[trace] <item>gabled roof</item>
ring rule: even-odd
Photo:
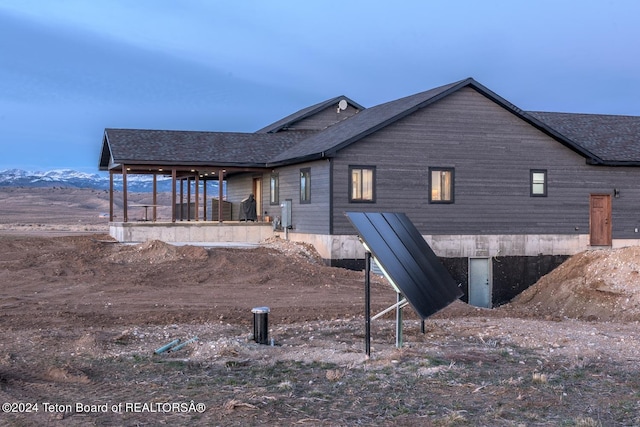
[[[334,125],[321,132],[311,136],[295,146],[272,159],[272,163],[276,164],[280,162],[287,163],[294,159],[299,161],[308,160],[333,154],[338,150],[378,130],[399,119],[408,115],[428,102],[440,99],[446,92],[460,83],[460,82],[435,88],[431,90],[365,109],[356,115]]]
[[[121,164],[188,165],[264,167],[270,158],[289,148],[308,136],[308,132],[287,132],[275,134],[236,133],[226,132],[168,131],[164,130],[105,129],[99,170],[108,170],[111,166]]]
[[[471,87],[486,97],[557,140],[566,146],[587,158],[590,162],[599,164],[603,161],[588,149],[565,137],[543,122],[529,115],[471,78],[463,80],[369,108],[352,117],[310,137],[271,159],[270,165],[286,164],[297,161],[306,161],[331,156],[337,151],[360,139],[397,121],[411,114],[419,109],[426,107],[465,87]]]
[[[632,116],[564,113],[542,112],[527,112],[532,116],[551,127],[568,139],[573,141],[593,153],[606,165],[640,165],[640,117]]]
[[[104,170],[123,164],[206,165],[210,166],[271,167],[292,164],[329,157],[345,147],[381,129],[466,87],[471,88],[582,156],[591,164],[602,165],[625,165],[640,166],[640,117],[538,112],[525,112],[470,78],[366,109],[345,97],[335,97],[299,111],[254,133],[208,132],[117,129],[105,129],[99,169]],[[314,131],[291,130],[281,133],[287,126],[337,104],[342,98],[362,111],[322,130]]]
[[[300,110],[259,130],[255,133],[275,133],[288,127],[301,120],[311,116],[327,108],[336,106],[341,100],[345,100],[350,105],[359,110],[364,110],[364,107],[345,96],[338,96]]]

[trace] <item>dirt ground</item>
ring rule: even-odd
[[[107,234],[105,193],[93,190],[45,189],[32,190],[0,189],[0,381],[1,425],[83,426],[88,425],[386,425],[587,426],[640,425],[640,382],[637,365],[640,360],[640,249],[598,250],[576,255],[507,305],[492,310],[475,308],[458,301],[425,321],[425,332],[410,308],[404,310],[403,348],[397,349],[394,312],[372,323],[372,357],[364,355],[364,273],[322,266],[312,248],[275,239],[253,248],[173,246],[156,240],[132,246],[114,242]],[[269,306],[269,333],[273,346],[254,343],[252,307]],[[395,294],[383,279],[373,278],[373,313],[395,303]],[[156,350],[179,338],[182,348],[156,354]]]

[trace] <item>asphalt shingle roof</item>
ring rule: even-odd
[[[111,166],[110,155],[114,164],[132,163],[139,164],[193,165],[267,167],[296,163],[331,156],[344,147],[384,127],[465,87],[469,86],[586,158],[588,162],[595,164],[640,166],[640,117],[586,114],[536,112],[524,112],[470,78],[366,109],[321,131],[294,131],[278,132],[288,125],[336,103],[345,97],[332,98],[299,111],[254,133],[175,131],[152,130],[106,129],[99,167],[104,170]]]
[[[632,162],[640,163],[640,117],[634,116],[586,114],[543,112],[526,112],[572,141],[599,157],[603,162],[610,164]]]
[[[350,104],[356,108],[363,110],[366,108],[364,107],[345,96],[338,96],[313,105],[300,110],[257,131],[256,133],[275,133],[289,126],[294,123],[312,115],[331,106],[337,105],[340,100],[345,100]]]
[[[462,82],[457,82],[403,98],[368,108],[351,117],[307,138],[294,146],[271,159],[272,163],[286,162],[295,159],[303,159],[334,152],[354,141],[374,132],[399,118],[407,115],[429,102],[433,102],[447,91]]]
[[[114,163],[157,164],[229,165],[242,166],[264,166],[271,157],[289,148],[308,136],[308,132],[286,132],[274,134],[181,131],[119,129],[105,129],[105,146],[107,142]],[[106,159],[103,153],[100,167],[104,168]]]

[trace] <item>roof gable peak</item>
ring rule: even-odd
[[[258,133],[274,133],[285,130],[294,124],[321,112],[333,106],[338,112],[346,109],[350,106],[359,111],[364,110],[364,107],[346,96],[340,95],[299,110],[255,132]]]

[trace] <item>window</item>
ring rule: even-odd
[[[375,202],[375,167],[371,166],[349,166],[350,176],[349,201],[352,202],[357,202],[370,203]]]
[[[279,203],[279,175],[276,173],[272,173],[270,177],[270,204],[273,205],[278,205]]]
[[[310,177],[311,173],[310,168],[300,169],[300,203],[311,203],[311,186]]]
[[[543,170],[532,169],[530,172],[530,197],[547,197],[547,170]]]
[[[454,203],[454,168],[429,168],[429,203]]]

